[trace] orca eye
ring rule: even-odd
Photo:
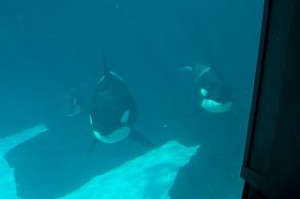
[[[202,88],[200,90],[201,95],[205,97],[205,95],[206,97],[208,93],[206,89]]]

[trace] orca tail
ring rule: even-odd
[[[132,140],[144,146],[149,147],[154,147],[153,143],[150,141],[151,140],[139,131],[136,129],[132,129],[129,136]]]

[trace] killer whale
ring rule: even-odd
[[[233,103],[233,92],[231,88],[212,70],[210,66],[205,65],[196,63],[192,66],[187,66],[177,69],[177,71],[182,72],[189,72],[193,73],[194,77],[194,83],[196,92],[197,102],[197,108],[195,112],[199,112],[199,110],[204,110],[213,113],[222,113],[231,110]]]
[[[103,75],[97,85],[92,98],[92,102],[91,109],[89,115],[90,122],[94,136],[98,140],[105,143],[115,143],[129,137],[136,142],[148,147],[152,146],[151,141],[144,135],[135,128],[136,114],[136,106],[134,98],[129,88],[121,76],[109,70],[105,56],[103,55],[104,62],[103,67]]]

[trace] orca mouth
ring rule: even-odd
[[[221,103],[213,100],[207,99],[205,99],[201,101],[201,107],[210,112],[216,113],[220,113],[228,111],[232,108],[233,103],[231,102]]]

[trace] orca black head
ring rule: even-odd
[[[113,72],[109,71],[105,56],[103,53],[104,64],[103,67],[103,76],[98,83],[93,96],[91,109],[90,114],[90,124],[91,124],[93,133],[98,140],[105,143],[115,143],[120,141],[124,139],[134,133],[130,133],[135,131],[134,135],[136,135],[138,131],[135,130],[133,131],[135,123],[136,112],[135,107],[135,101],[132,94],[130,90],[123,79],[117,74]]]
[[[233,93],[232,89],[228,86],[227,86],[225,82],[210,69],[211,70],[207,71],[200,76],[195,83],[196,83],[197,94],[199,101],[199,107],[210,112],[218,113],[225,112],[230,110],[233,104]]]

